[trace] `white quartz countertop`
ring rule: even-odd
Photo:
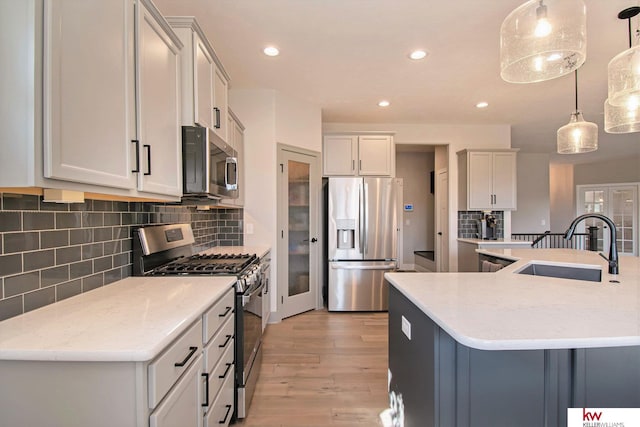
[[[245,246],[220,246],[211,248],[204,251],[201,253],[208,254],[256,254],[260,259],[270,251],[270,247],[267,245],[247,245]]]
[[[640,345],[640,259],[636,257],[620,257],[620,275],[608,275],[607,262],[595,252],[566,249],[486,249],[476,251],[517,261],[495,273],[385,273],[389,282],[417,306],[451,336],[465,346],[483,350],[551,349],[606,347]],[[519,274],[514,273],[533,261],[564,265],[578,264],[602,269],[602,282],[594,282]],[[611,284],[610,279],[620,282]]]
[[[499,246],[503,245],[516,246],[521,246],[524,248],[531,247],[531,241],[518,240],[504,239],[488,240],[476,238],[458,238],[457,241],[460,242],[478,245],[487,246]]]
[[[0,322],[0,360],[79,361],[150,361],[176,338],[233,285],[235,277],[200,277],[182,276],[178,277],[131,277],[111,284]]]

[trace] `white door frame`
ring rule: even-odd
[[[435,237],[435,248],[436,272],[445,272],[449,271],[449,215],[448,202],[449,198],[448,179],[448,168],[442,168],[436,172],[435,195]],[[446,178],[446,185],[442,182]]]
[[[287,176],[283,172],[284,162],[286,162],[289,154],[305,156],[311,165],[310,190],[310,205],[316,208],[310,210],[309,226],[310,240],[313,236],[318,240],[309,246],[310,251],[309,260],[309,287],[314,299],[314,309],[322,309],[322,284],[321,253],[323,245],[320,225],[321,217],[321,196],[322,192],[320,164],[321,154],[318,152],[278,143],[278,155],[277,210],[277,224],[278,228],[277,237],[277,252],[278,256],[277,263],[277,321],[296,314],[289,311],[285,305],[285,296],[288,295],[289,275],[288,268],[284,268],[288,263],[289,250],[288,245],[288,209],[289,205],[287,192],[288,184]]]

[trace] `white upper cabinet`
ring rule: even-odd
[[[138,133],[141,152],[139,170],[139,189],[145,192],[182,196],[182,167],[180,97],[180,42],[169,28],[163,28],[167,24],[155,10],[151,8],[143,1],[138,16],[138,87]]]
[[[135,153],[136,125],[135,121],[134,4],[133,0],[103,1],[85,1],[58,0],[44,2],[44,92],[43,96],[44,122],[43,132],[44,144],[44,177],[130,189],[135,188],[137,176],[131,172],[135,167]]]
[[[228,95],[229,77],[195,18],[191,17],[166,17],[167,20],[178,35],[184,46],[182,58],[182,90],[183,94],[182,103],[182,125],[198,125],[209,128],[224,141],[228,143]]]
[[[22,2],[0,2],[1,32],[0,53],[7,64],[15,64],[0,75],[0,87],[20,88],[23,100],[9,116],[1,118],[0,137],[3,151],[12,155],[0,157],[0,186],[9,187],[31,186],[68,189],[131,197],[148,197],[177,201],[181,193],[180,143],[179,132],[180,97],[178,60],[181,43],[149,0],[26,0]],[[154,176],[154,170],[163,173]]]
[[[516,168],[516,150],[463,150],[458,152],[459,170],[459,210],[513,210],[517,209]]]
[[[395,160],[393,138],[389,135],[326,135],[323,141],[323,176],[395,176]]]

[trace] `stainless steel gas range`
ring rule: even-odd
[[[227,275],[236,277],[235,320],[235,359],[236,409],[235,418],[245,418],[247,413],[259,374],[262,356],[261,344],[262,340],[263,293],[268,282],[268,261],[262,262],[256,254],[246,254],[195,253],[194,247],[195,241],[190,224],[174,224],[170,225],[149,226],[136,229],[133,234],[133,275],[140,276],[180,275]]]

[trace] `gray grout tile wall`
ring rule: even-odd
[[[42,202],[41,196],[0,193],[0,321],[131,276],[132,229],[138,225],[186,222],[191,223],[198,251],[215,246],[243,245],[243,209],[213,209],[209,211],[197,211],[194,207],[171,204],[88,200],[80,204],[55,204]]]
[[[482,219],[483,215],[483,211],[458,211],[458,238],[477,238],[479,233],[478,226],[478,221]],[[496,218],[496,238],[504,238],[504,211],[493,211],[491,212]]]

